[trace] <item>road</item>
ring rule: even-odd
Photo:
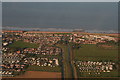
[[[74,64],[74,59],[73,55],[74,57],[73,50],[73,49],[71,45],[69,43],[68,46],[68,51],[69,57],[68,55],[69,59],[71,68],[73,77],[75,80],[77,80],[77,73],[76,68]]]
[[[72,78],[72,80],[76,79],[75,80],[77,79],[77,76],[76,69],[73,62],[73,53],[71,45],[69,44],[65,45],[67,44],[60,44],[58,45],[61,49],[62,47],[62,54],[63,52],[62,56],[63,60],[61,61],[63,62],[62,71],[64,80],[70,78]]]

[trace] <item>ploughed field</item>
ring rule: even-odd
[[[13,78],[61,78],[61,73],[59,72],[48,72],[34,71],[28,71],[26,72],[22,75],[20,75]]]

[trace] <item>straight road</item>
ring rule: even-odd
[[[76,79],[74,80],[78,79],[77,78],[76,70],[74,66],[73,59],[73,55],[72,51],[73,53],[72,48],[70,45],[70,44],[65,45],[67,44],[58,44],[60,45],[56,45],[59,46],[61,49],[62,47],[62,53],[63,61],[62,59],[63,63],[63,67],[62,65],[63,69],[63,72],[64,80],[70,78],[72,78],[72,80]]]

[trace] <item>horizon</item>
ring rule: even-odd
[[[17,31],[35,31],[48,32],[73,32],[75,30],[83,30],[84,32],[93,33],[120,33],[118,31],[108,30],[107,31],[103,30],[90,30],[78,29],[79,28],[75,29],[71,29],[59,28],[22,28],[10,27],[6,27],[8,28],[3,28],[3,30]]]

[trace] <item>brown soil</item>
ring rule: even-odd
[[[28,71],[26,72],[25,73],[25,74],[14,77],[5,77],[6,78],[61,78],[61,73],[59,72],[48,72],[34,71]],[[3,78],[4,78],[4,77],[3,77]]]

